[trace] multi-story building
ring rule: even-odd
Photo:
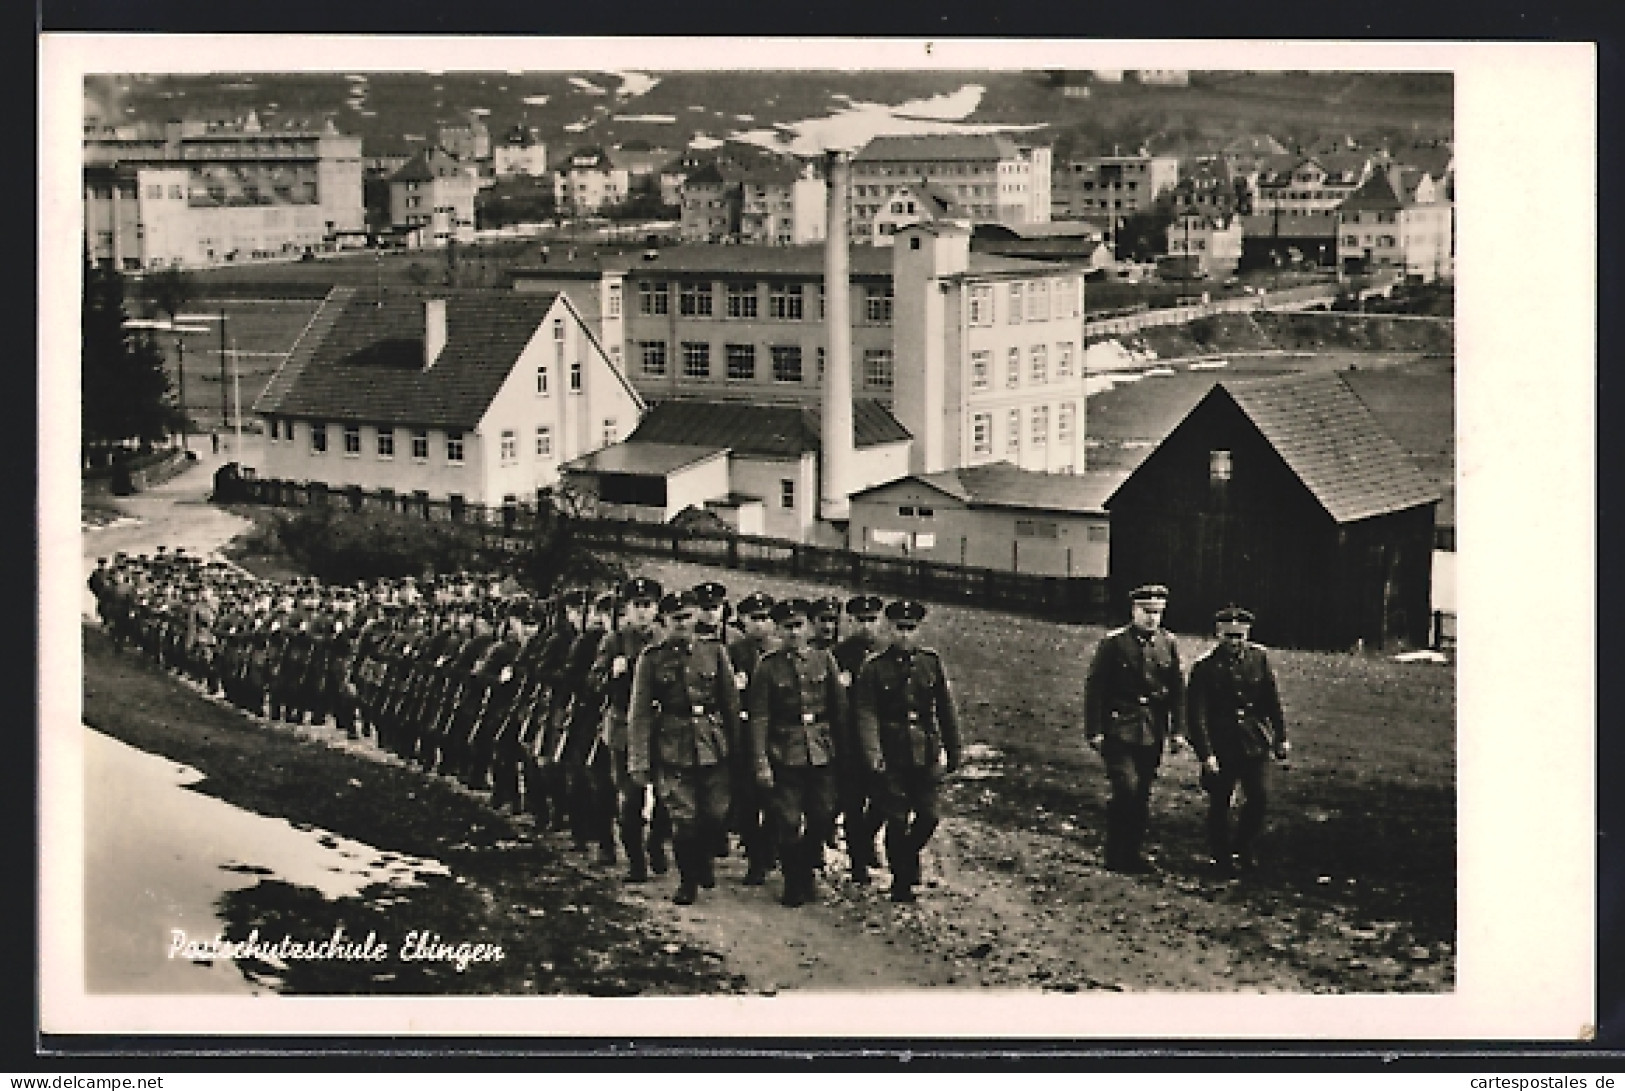
[[[436,144],[453,157],[468,163],[489,162],[492,157],[492,144],[489,130],[482,116],[476,113],[469,113],[465,121],[445,123],[438,126]]]
[[[1244,232],[1242,217],[1233,213],[1216,215],[1187,209],[1177,213],[1167,229],[1167,261],[1164,267],[1165,275],[1193,278],[1227,277],[1235,273],[1242,257]]]
[[[475,200],[479,182],[469,167],[440,148],[422,151],[390,178],[390,222],[394,227],[417,232],[420,245],[443,247],[450,242],[472,241],[475,222]]]
[[[558,208],[577,215],[595,213],[607,206],[623,203],[629,193],[629,174],[625,168],[616,166],[601,148],[590,147],[576,150],[555,175],[555,197]]]
[[[939,185],[923,179],[917,182],[900,184],[873,219],[873,244],[877,246],[890,246],[896,233],[902,228],[914,223],[953,219],[969,220],[966,210],[957,203],[951,193]]]
[[[1430,281],[1452,276],[1452,208],[1428,174],[1415,168],[1378,169],[1338,210],[1337,256],[1339,272],[1344,275],[1390,270],[1412,279]]]
[[[329,121],[322,129],[265,129],[252,113],[241,123],[172,122],[159,129],[137,127],[87,130],[84,140],[85,249],[95,263],[122,269],[209,265],[241,260],[290,257],[328,247],[337,233],[363,231],[365,224],[360,137],[340,135]]]
[[[328,490],[391,491],[405,503],[430,499],[490,505],[530,501],[539,489],[557,484],[562,464],[623,439],[639,425],[645,405],[611,360],[566,295],[458,291],[427,296],[409,292],[335,288],[321,306],[253,408],[265,423],[265,438],[253,469],[260,478],[324,484]]]
[[[853,159],[849,202],[853,242],[876,242],[876,218],[888,210],[891,198],[903,187],[917,187],[923,181],[937,185],[953,198],[971,221],[1013,224],[1049,222],[1051,215],[1051,150],[1047,146],[1023,145],[1004,135],[934,135],[926,136],[882,136],[874,138]]]
[[[1317,218],[1334,222],[1338,207],[1369,179],[1373,166],[1372,156],[1359,152],[1332,152],[1304,157],[1290,156],[1275,157],[1261,165],[1254,192],[1253,213],[1281,221],[1280,234],[1294,234],[1297,228],[1285,221]]]
[[[1225,217],[1250,214],[1252,210],[1252,189],[1249,175],[1222,157],[1206,157],[1182,165],[1179,179],[1170,191],[1175,215],[1190,212],[1201,215]]]
[[[493,150],[493,166],[497,177],[516,176],[540,177],[547,173],[547,160],[546,145],[537,138],[534,130],[522,125],[515,125]]]
[[[1084,470],[1084,269],[971,252],[969,227],[947,221],[912,225],[899,232],[893,246],[896,298],[894,415],[913,437],[909,471],[917,475],[1005,460],[1023,469],[1078,474]]]
[[[1144,151],[1133,155],[1068,155],[1054,167],[1052,204],[1056,218],[1088,219],[1106,223],[1113,219],[1151,210],[1159,196],[1175,187],[1179,179],[1179,160],[1172,155],[1154,155]]]
[[[823,238],[826,185],[814,166],[788,158],[759,155],[742,160],[722,155],[686,170],[677,198],[681,208],[681,238],[686,242],[736,242],[755,245],[784,246],[817,242]]]

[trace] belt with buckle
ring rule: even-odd
[[[810,725],[816,722],[815,714],[803,712],[802,715],[802,723],[805,725]]]
[[[692,714],[696,717],[702,717],[706,715],[706,709],[704,705],[692,705]]]

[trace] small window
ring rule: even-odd
[[[503,430],[500,434],[500,457],[503,464],[511,464],[517,460],[517,442],[515,430]]]
[[[971,352],[971,386],[973,390],[980,391],[989,389],[990,384],[991,352],[984,350],[979,350]]]
[[[679,313],[684,316],[695,317],[711,317],[713,313],[713,289],[710,281],[703,282],[684,282],[679,287]]]
[[[803,285],[799,283],[775,283],[770,285],[769,300],[770,304],[769,315],[772,319],[798,320],[803,317]]]
[[[549,365],[545,363],[539,363],[536,370],[536,391],[538,395],[548,395],[550,388]]]
[[[1104,543],[1109,541],[1109,526],[1101,524],[1093,524],[1088,526],[1087,531],[1087,541],[1091,543]]]
[[[1019,453],[1021,436],[1021,411],[1017,408],[1011,408],[1007,414],[1006,452],[1014,454]]]
[[[613,318],[622,316],[622,285],[618,282],[610,284],[609,288],[607,309],[609,317]]]
[[[394,458],[395,434],[393,429],[380,426],[377,433],[377,454],[380,459],[390,459]]]
[[[616,418],[604,418],[602,432],[602,446],[610,446],[618,442],[618,423]]]
[[[1030,354],[1031,380],[1035,384],[1045,384],[1048,380],[1048,354],[1046,345],[1036,345],[1031,347]]]
[[[889,284],[883,287],[872,286],[866,289],[865,306],[865,317],[868,322],[877,323],[888,323],[892,321],[893,305],[893,288]]]
[[[919,250],[921,246],[921,239],[917,236],[911,236],[909,241],[911,250]]]
[[[906,505],[898,507],[898,513],[900,517],[913,517],[915,514],[915,508],[911,505]]]
[[[358,425],[346,425],[343,430],[344,453],[348,456],[359,456],[361,449],[360,429]]]
[[[552,324],[552,330],[553,340],[561,342],[565,340],[565,322],[561,319],[555,319]]]
[[[639,343],[641,358],[642,373],[647,376],[664,376],[667,372],[667,365],[666,344],[662,341],[645,341]]]
[[[782,383],[801,383],[803,379],[801,347],[797,345],[790,346],[772,346],[771,350],[774,381]]]
[[[311,451],[318,454],[327,452],[327,429],[324,423],[312,424],[311,431]]]
[[[428,434],[426,430],[414,430],[412,437],[412,456],[415,460],[426,461],[428,457]]]
[[[758,314],[758,298],[755,283],[730,283],[727,287],[727,318],[756,318]]]
[[[894,372],[892,351],[888,349],[866,349],[864,353],[864,362],[863,383],[865,388],[879,390],[892,390],[894,385]]]
[[[934,508],[928,507],[920,507],[916,509],[917,517],[924,519],[934,518]]]
[[[684,375],[688,378],[708,379],[711,373],[710,356],[710,344],[706,342],[683,342],[682,347]]]
[[[780,501],[782,509],[794,510],[796,506],[796,484],[794,479],[781,479],[781,488]]]
[[[1232,453],[1228,450],[1212,450],[1210,454],[1210,480],[1216,483],[1229,481],[1232,476]]]
[[[992,426],[990,413],[979,413],[972,416],[972,428],[973,454],[991,454],[991,430]]]
[[[993,325],[993,294],[991,285],[972,286],[969,291],[969,325],[983,327]]]
[[[446,442],[446,458],[449,463],[461,464],[464,460],[464,433],[459,432],[448,432]]]
[[[553,452],[551,428],[547,426],[537,426],[536,431],[536,453],[538,457],[551,459]]]
[[[669,314],[669,286],[667,282],[639,282],[639,313],[648,317]]]
[[[731,380],[754,380],[756,376],[756,354],[754,345],[742,344],[727,344],[726,351],[727,378]]]
[[[1011,324],[1018,324],[1022,322],[1023,314],[1023,285],[1017,281],[1008,285],[1008,305],[1009,320]]]
[[[1007,387],[1012,388],[1018,387],[1020,383],[1021,365],[1021,353],[1019,348],[1011,347],[1007,354]]]
[[[271,442],[276,442],[278,438],[278,427],[279,423],[276,418],[270,418],[269,423],[269,438]]]
[[[1068,341],[1057,344],[1056,379],[1067,379],[1072,377],[1074,345]]]
[[[1049,406],[1038,406],[1033,408],[1032,419],[1032,443],[1034,447],[1041,447],[1046,445],[1048,436],[1049,424]]]
[[[569,386],[571,394],[578,394],[582,393],[584,375],[582,362],[578,360],[571,363],[569,375]]]

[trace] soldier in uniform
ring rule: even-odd
[[[1109,870],[1126,873],[1147,873],[1155,870],[1140,850],[1148,827],[1150,794],[1164,747],[1176,753],[1184,740],[1184,684],[1176,641],[1160,626],[1169,593],[1163,584],[1144,585],[1131,593],[1132,624],[1108,633],[1097,646],[1085,681],[1084,694],[1086,742],[1103,757],[1112,791],[1107,810],[1105,864]]]
[[[494,627],[491,644],[475,668],[472,689],[464,695],[465,706],[471,706],[468,712],[460,712],[457,730],[465,758],[460,767],[463,782],[471,791],[491,790],[497,737],[515,701],[520,680],[517,676],[517,662],[524,645],[525,631],[512,606],[502,609],[493,600],[487,608],[487,615]],[[494,793],[492,802],[495,807],[519,803],[517,785],[511,785],[515,790],[509,795],[505,788],[500,798]]]
[[[492,804],[499,809],[506,807],[522,814],[521,770],[524,754],[522,747],[527,719],[525,697],[530,678],[527,654],[536,644],[539,616],[534,605],[521,599],[510,608],[508,640],[512,645],[511,653],[504,651],[498,665],[499,685],[487,710],[487,723],[481,730],[490,734],[489,755],[483,757],[491,764]],[[483,755],[480,743],[475,749]]]
[[[866,766],[876,774],[878,808],[885,827],[886,856],[892,873],[891,900],[910,903],[920,879],[920,852],[939,824],[939,796],[942,779],[959,768],[962,745],[957,710],[940,656],[934,650],[920,646],[918,631],[927,609],[918,602],[900,601],[889,604],[884,612],[893,629],[890,645],[866,659],[853,689],[857,728],[855,741]]]
[[[441,752],[438,772],[447,776],[460,778],[465,776],[471,763],[470,738],[483,711],[493,679],[484,673],[484,668],[498,644],[496,630],[489,613],[480,609],[469,599],[459,603],[469,619],[469,634],[449,667],[451,679],[438,721]]]
[[[763,885],[777,858],[768,798],[758,790],[749,746],[736,747],[730,787],[732,826],[739,835],[747,860],[747,871],[743,881],[745,885]],[[740,601],[737,610],[743,629],[728,640],[726,646],[741,695],[741,739],[748,737],[750,684],[762,657],[778,647],[776,626],[772,619],[773,598],[761,593],[753,593]]]
[[[657,642],[654,621],[662,592],[661,586],[652,579],[638,577],[626,581],[619,590],[625,613],[617,628],[600,643],[588,680],[599,697],[603,711],[600,723],[600,757],[594,756],[595,779],[601,799],[607,789],[613,801],[620,839],[628,863],[627,882],[646,882],[652,863],[657,874],[666,871],[664,844],[669,835],[664,808],[657,804],[652,817],[655,823],[645,830],[643,787],[631,779],[628,766],[630,741],[628,731],[634,670],[644,649]],[[600,856],[613,863],[613,852]]]
[[[812,631],[808,642],[811,647],[832,652],[840,639],[840,620],[842,612],[842,604],[839,598],[831,595],[815,600],[811,605],[811,617]]]
[[[694,625],[694,635],[698,638],[726,642],[725,623],[727,608],[727,591],[724,585],[716,581],[705,581],[693,587],[692,591],[696,604],[696,615]]]
[[[811,607],[803,598],[777,602],[772,615],[779,627],[780,647],[762,658],[750,683],[749,697],[752,760],[759,789],[769,795],[784,881],[781,903],[789,907],[801,907],[816,896],[814,873],[833,825],[836,805],[834,775],[834,726],[846,718],[846,693],[839,680],[839,668],[828,650],[811,647],[808,624]]]
[[[568,828],[568,794],[565,770],[555,756],[562,752],[569,696],[561,682],[570,649],[583,628],[587,603],[585,590],[575,589],[562,596],[562,610],[556,617],[543,645],[538,671],[546,690],[545,701],[539,706],[543,713],[543,731],[539,741],[538,790],[534,795],[532,811],[540,828],[562,831]]]
[[[1269,759],[1285,760],[1291,751],[1277,685],[1265,648],[1248,640],[1255,615],[1242,607],[1230,605],[1214,614],[1219,643],[1192,665],[1186,695],[1187,720],[1192,748],[1202,764],[1201,785],[1209,793],[1208,834],[1212,868],[1221,876],[1232,876],[1238,867],[1249,870],[1256,865],[1253,845],[1264,824],[1269,792]],[[1231,801],[1238,783],[1244,796],[1233,839],[1230,820]]]
[[[602,856],[614,860],[614,828],[613,807],[603,807],[604,799],[594,791],[589,762],[597,759],[594,752],[600,726],[601,703],[589,677],[617,607],[615,595],[606,593],[596,598],[586,616],[584,627],[570,646],[560,676],[564,702],[562,733],[554,756],[563,779],[573,846],[584,851],[596,843]]]
[[[357,634],[347,614],[341,611],[332,621],[326,666],[326,705],[331,712],[337,728],[343,730],[350,740],[361,738],[358,723],[360,708],[359,693],[354,675],[357,650]]]
[[[848,716],[837,730],[837,795],[853,881],[861,886],[869,883],[869,869],[877,865],[874,840],[881,821],[878,802],[871,799],[870,764],[859,743],[852,689],[865,660],[885,646],[879,628],[884,604],[878,596],[863,594],[850,598],[846,604],[846,612],[853,622],[852,631],[835,645],[832,652],[840,669],[839,677],[848,690]]]
[[[699,887],[715,886],[713,846],[725,821],[728,807],[728,765],[739,724],[739,694],[733,668],[720,641],[693,639],[696,604],[692,593],[666,597],[660,604],[672,631],[666,640],[645,650],[634,667],[628,729],[628,776],[635,785],[652,784],[671,817],[679,884],[672,901],[680,905],[694,904]]]

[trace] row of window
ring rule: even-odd
[[[1010,325],[1032,322],[1081,317],[1083,313],[1083,283],[1080,278],[1030,281],[1011,281],[1005,285],[1005,323]],[[968,325],[975,327],[990,327],[996,323],[993,285],[973,285],[968,292]]]
[[[778,320],[801,320],[807,317],[806,284],[799,282],[772,282],[767,285],[766,317]],[[685,281],[677,283],[677,313],[684,317],[710,318],[717,316],[715,284],[709,281]],[[762,317],[760,284],[728,281],[724,286],[723,315],[730,319],[756,319]],[[638,286],[639,315],[662,316],[671,314],[671,283],[663,281],[639,281]],[[869,322],[890,323],[893,311],[893,288],[889,285],[865,287],[864,319]],[[818,284],[818,319],[825,317],[824,286]],[[619,314],[619,297],[612,291],[611,316]]]
[[[865,349],[862,362],[863,383],[866,388],[890,391],[894,385],[895,374],[893,352],[888,349]],[[732,381],[755,381],[758,377],[757,346],[753,344],[725,344],[723,358],[725,379]],[[803,353],[800,345],[769,346],[772,382],[799,383],[804,382]],[[712,345],[708,342],[680,342],[682,376],[687,379],[706,380],[714,377]],[[665,341],[642,341],[638,343],[642,375],[653,378],[669,375],[668,347]],[[819,346],[816,350],[818,378],[822,379],[825,368],[825,349]]]
[[[1029,347],[1027,354],[1027,372],[1029,385],[1043,385],[1051,381],[1049,345],[1034,345]],[[992,387],[993,354],[991,350],[976,350],[971,352],[971,387],[973,391],[986,391]],[[1074,374],[1074,344],[1069,341],[1056,344],[1054,381],[1070,380]],[[1006,351],[1005,387],[1013,389],[1022,386],[1023,356],[1020,347],[1011,347]]]
[[[978,455],[992,455],[994,446],[994,414],[990,412],[973,413],[971,420],[972,452]],[[1050,433],[1050,405],[1031,406],[1028,431],[1030,447],[1039,448],[1047,446]],[[1022,446],[1023,424],[1023,410],[1016,406],[1005,413],[1005,431],[1004,454],[1019,455]],[[1061,403],[1056,416],[1055,439],[1058,444],[1070,443],[1073,438],[1074,402]]]
[[[449,464],[462,464],[465,457],[465,438],[463,432],[448,432],[445,436],[445,459]],[[506,429],[500,433],[499,453],[502,464],[512,464],[518,461],[518,438],[516,430]],[[535,453],[538,458],[550,459],[554,456],[553,428],[547,424],[535,427]],[[395,429],[379,428],[376,434],[376,456],[382,460],[392,460],[396,454]],[[429,458],[429,432],[419,428],[410,434],[411,457],[416,461],[423,462]],[[361,426],[347,425],[342,428],[343,453],[349,456],[359,456],[361,452]],[[296,437],[295,421],[272,419],[269,432],[271,442],[294,441]],[[328,449],[327,424],[309,424],[309,450],[315,454],[325,454]],[[619,441],[617,418],[605,418],[602,423],[602,445],[607,446]]]

